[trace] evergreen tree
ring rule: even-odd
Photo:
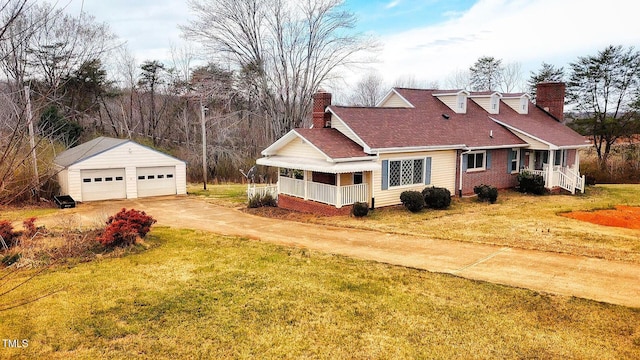
[[[539,70],[535,74],[532,70],[530,78],[528,82],[529,93],[531,94],[534,100],[536,96],[536,88],[539,83],[548,82],[560,82],[564,81],[564,76],[565,76],[563,67],[557,68],[554,65],[543,62]]]
[[[502,80],[502,73],[503,69],[502,64],[502,60],[487,56],[483,56],[478,59],[474,65],[470,67],[470,79],[471,89],[474,91],[492,91],[496,90]]]
[[[571,74],[567,87],[568,103],[575,105],[585,116],[574,121],[571,126],[583,134],[593,137],[594,144],[602,167],[606,165],[607,159],[613,145],[617,139],[632,135],[639,127],[640,120],[634,108],[634,104],[638,104],[640,93],[640,53],[632,47],[626,49],[621,46],[610,45],[596,55],[581,57],[575,62],[570,64]]]

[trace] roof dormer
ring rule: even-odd
[[[408,108],[413,108],[414,106],[406,99],[393,87],[383,98],[375,107],[387,107]]]
[[[503,94],[502,101],[514,110],[520,114],[528,114],[528,108],[530,103],[530,99],[531,99],[529,95],[525,93],[520,93],[516,94]]]
[[[499,112],[500,99],[502,98],[502,94],[495,92],[480,92],[478,93],[471,93],[469,96],[472,100],[480,106],[486,111],[491,114],[498,114]]]
[[[464,90],[455,91],[455,90],[452,92],[439,93],[435,93],[432,95],[436,97],[446,105],[453,111],[460,114],[465,114],[467,110],[467,99],[469,95],[469,91]]]

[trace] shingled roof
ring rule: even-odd
[[[59,154],[54,160],[55,163],[61,166],[66,167],[116,147],[131,140],[125,139],[119,139],[107,137],[99,137],[92,140],[67,150]]]
[[[436,97],[433,93],[443,93],[444,91],[406,89],[395,89],[415,108],[374,108],[331,106],[329,110],[343,122],[367,145],[372,149],[410,148],[431,147],[469,148],[518,146],[527,145],[524,141],[502,126],[493,121],[486,112],[478,105],[470,101],[467,105],[467,114],[457,114]]]
[[[369,156],[363,150],[363,148],[335,129],[329,128],[321,128],[317,129],[295,129],[295,132],[318,148],[321,151],[328,156],[334,159],[351,158],[356,158]]]

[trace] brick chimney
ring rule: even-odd
[[[326,92],[319,88],[318,92],[313,95],[313,111],[312,115],[313,119],[313,128],[319,128],[330,127],[326,125],[329,124],[331,119],[331,113],[325,113],[325,109],[331,105],[331,101],[332,97],[331,93]]]
[[[536,105],[548,112],[562,122],[564,119],[564,113],[565,83],[561,82],[547,82],[543,83],[538,83],[536,90]]]

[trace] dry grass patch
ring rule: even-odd
[[[446,210],[425,210],[416,214],[410,213],[400,206],[376,209],[366,218],[358,219],[347,216],[331,217],[309,216],[300,220],[323,224],[372,230],[390,233],[408,234],[431,238],[491,244],[521,248],[541,250],[635,262],[640,262],[640,243],[638,230],[609,227],[587,223],[557,215],[572,211],[611,208],[615,205],[640,206],[640,185],[603,185],[589,188],[585,195],[565,195],[536,196],[521,194],[514,191],[501,191],[497,204],[478,203],[475,198],[454,199],[450,208]]]
[[[632,359],[640,357],[640,311],[632,309],[573,298],[546,295],[524,290],[387,265],[194,231],[155,228],[148,239],[155,247],[142,253],[78,265],[72,268],[60,267],[33,280],[29,285],[34,289],[64,284],[66,290],[23,307],[0,313],[0,337],[30,340],[27,349],[0,349],[0,357],[49,358],[254,358],[500,358],[529,358]]]

